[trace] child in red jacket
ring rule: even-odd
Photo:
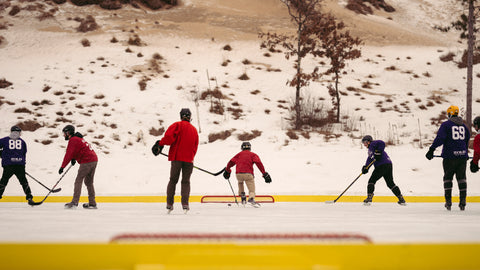
[[[261,172],[266,183],[271,183],[271,179],[270,175],[266,172],[262,163],[260,159],[257,154],[251,152],[251,146],[250,142],[243,142],[241,146],[242,151],[237,154],[229,161],[223,174],[225,179],[229,179],[231,172],[231,167],[236,166],[236,176],[238,183],[238,191],[241,197],[242,204],[247,204],[246,197],[244,186],[244,181],[249,191],[249,197],[248,202],[252,204],[255,208],[261,206],[255,202],[255,184],[254,179],[253,164],[256,164],[257,167]]]

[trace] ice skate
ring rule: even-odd
[[[401,195],[399,196],[398,197],[398,202],[397,202],[399,205],[406,206],[406,201],[404,199],[402,195]]]
[[[95,204],[85,203],[81,206],[83,206],[83,208],[88,209],[97,209],[97,205]]]
[[[464,211],[465,210],[466,202],[465,200],[461,200],[459,204],[459,207],[461,211]]]
[[[182,207],[185,215],[186,213],[187,215],[187,213],[189,210],[189,206],[187,205],[183,205]]]
[[[247,204],[247,200],[246,197],[245,192],[241,192],[240,194],[241,200],[242,205],[246,206],[245,205]]]
[[[445,208],[449,211],[451,211],[451,207],[452,203],[450,202],[446,202],[445,204]]]
[[[167,212],[167,214],[170,214],[173,210],[173,206],[172,205],[168,205],[166,206]]]
[[[249,202],[253,207],[258,208],[261,206],[261,205],[254,200],[254,198],[249,198],[248,200],[248,204]]]
[[[368,194],[367,198],[363,201],[363,204],[367,206],[371,205],[373,197],[373,194]]]
[[[79,204],[76,204],[72,202],[68,203],[66,203],[64,207],[66,209],[76,209],[78,205]]]

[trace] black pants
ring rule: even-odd
[[[3,167],[3,172],[2,177],[0,181],[0,198],[1,198],[9,181],[10,178],[14,175],[16,176],[20,183],[26,196],[27,201],[28,200],[33,198],[28,182],[26,178],[25,170],[25,166],[23,165],[9,165]]]
[[[466,169],[467,165],[467,159],[443,159],[443,165],[444,175],[443,179],[444,189],[445,202],[451,204],[451,200],[453,184],[453,178],[455,175],[458,184],[460,199],[460,203],[465,204],[467,193]]]
[[[393,167],[391,163],[387,163],[389,164],[385,164],[375,167],[375,168],[368,182],[367,189],[367,194],[371,194],[373,195],[375,189],[375,185],[378,180],[382,177],[384,178],[387,185],[387,186],[391,189],[395,196],[399,197],[401,194],[401,192],[398,186],[396,186],[393,180]]]
[[[193,163],[186,162],[180,161],[172,161],[171,164],[170,176],[170,180],[167,187],[167,206],[172,206],[174,202],[174,197],[177,183],[182,172],[181,187],[181,200],[182,206],[189,206],[190,182],[190,177],[192,173],[193,169]]]

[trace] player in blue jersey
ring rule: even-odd
[[[0,200],[10,179],[14,174],[16,176],[20,183],[26,196],[26,200],[31,201],[33,197],[27,180],[25,170],[27,146],[24,140],[20,138],[21,133],[21,129],[17,126],[11,127],[11,132],[9,136],[0,139],[0,154],[2,161],[3,173],[0,182]]]
[[[450,106],[447,110],[447,114],[448,120],[442,123],[432,144],[426,154],[426,158],[430,160],[434,157],[434,150],[443,144],[441,156],[443,159],[443,166],[444,174],[443,179],[445,203],[445,208],[450,211],[451,210],[452,200],[451,200],[453,184],[453,177],[455,174],[458,185],[460,197],[459,207],[461,211],[465,210],[467,193],[466,171],[468,156],[468,147],[470,136],[470,132],[467,127],[463,122],[462,118],[458,116],[459,112],[459,108],[456,106]]]
[[[364,146],[368,149],[368,156],[365,164],[362,168],[362,173],[364,174],[368,173],[369,166],[372,162],[375,168],[370,177],[368,182],[367,189],[367,197],[364,201],[364,204],[368,205],[371,204],[374,195],[375,185],[378,180],[382,177],[384,178],[387,185],[398,199],[398,204],[403,205],[407,205],[402,195],[399,187],[394,183],[393,176],[393,166],[388,154],[384,151],[385,147],[385,142],[381,140],[373,140],[372,136],[367,135],[362,138],[362,142]]]

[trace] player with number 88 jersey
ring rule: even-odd
[[[21,129],[17,126],[12,126],[10,135],[1,139],[0,140],[0,156],[2,160],[3,173],[0,182],[0,200],[10,179],[14,174],[16,176],[20,183],[26,196],[26,199],[30,201],[33,197],[27,180],[25,170],[27,146],[24,140],[20,138],[21,134]]]
[[[426,158],[430,160],[433,158],[433,154],[436,148],[443,145],[441,156],[443,159],[443,165],[444,175],[443,180],[445,196],[445,207],[447,210],[451,210],[451,197],[453,185],[453,177],[456,176],[460,195],[460,200],[459,207],[461,211],[465,210],[467,189],[466,172],[466,168],[468,157],[468,147],[470,136],[470,132],[467,127],[463,122],[462,118],[458,116],[459,110],[457,106],[450,106],[447,111],[448,120],[442,123],[433,142],[426,155]]]

